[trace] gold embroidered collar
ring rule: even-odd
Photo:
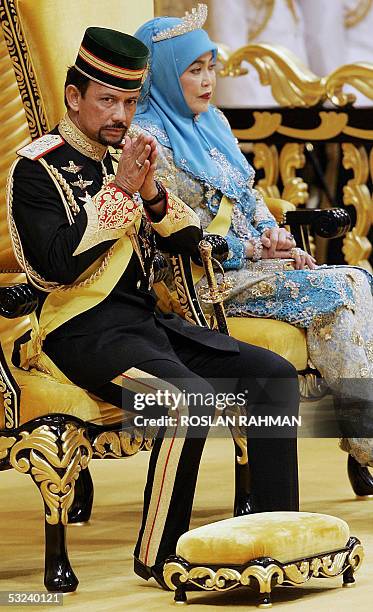
[[[72,121],[67,113],[65,115],[59,124],[58,129],[62,137],[73,147],[86,156],[96,161],[102,161],[107,152],[107,147],[97,142],[92,140],[82,132],[78,128]]]

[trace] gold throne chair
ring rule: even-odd
[[[19,149],[52,128],[64,114],[63,89],[67,67],[74,63],[76,52],[87,26],[98,25],[133,33],[140,24],[153,17],[153,0],[138,0],[135,11],[132,5],[121,0],[113,0],[109,5],[98,0],[57,0],[52,3],[48,0],[0,0],[0,35],[2,91],[1,96],[2,120],[0,124],[2,148],[0,172],[0,315],[0,391],[3,405],[0,411],[0,470],[11,469],[30,475],[41,493],[45,512],[45,565],[44,584],[49,591],[69,592],[77,590],[78,580],[71,567],[66,546],[66,528],[68,524],[87,522],[90,516],[93,500],[93,485],[88,468],[90,460],[129,457],[143,450],[152,450],[154,432],[134,427],[133,415],[100,400],[74,385],[57,381],[47,374],[36,370],[24,371],[14,367],[11,358],[14,341],[28,330],[36,330],[37,322],[34,312],[37,305],[34,293],[13,254],[7,221],[5,191],[8,171]],[[192,282],[184,275],[179,281],[183,304],[188,303],[185,315],[192,323],[206,325]],[[247,494],[246,465],[242,477],[237,463],[236,498]],[[159,277],[163,272],[164,260],[159,256]],[[175,254],[175,260],[183,265],[182,257]],[[236,454],[241,454],[241,448],[236,442]]]
[[[74,63],[74,56],[86,27],[98,24],[131,32],[154,14],[152,0],[138,0],[135,9],[120,0],[114,0],[109,5],[98,0],[65,1],[0,0],[0,33],[2,96],[1,104],[0,231],[0,385],[2,404],[0,411],[0,470],[12,468],[22,473],[29,474],[39,489],[44,504],[45,518],[45,586],[49,591],[70,592],[77,588],[78,580],[71,567],[67,553],[65,532],[67,524],[88,521],[93,501],[93,486],[88,467],[91,458],[118,458],[131,456],[142,450],[150,450],[153,442],[151,434],[133,425],[133,416],[97,399],[74,385],[58,382],[46,374],[33,370],[27,372],[11,366],[12,345],[15,339],[36,325],[33,312],[36,306],[34,294],[13,254],[7,225],[5,195],[7,173],[18,149],[54,126],[63,114],[63,86],[67,67]]]

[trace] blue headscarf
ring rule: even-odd
[[[210,104],[209,110],[195,117],[185,100],[179,76],[200,56],[210,51],[216,59],[217,48],[203,29],[197,29],[175,37],[155,42],[152,37],[159,32],[182,23],[180,18],[161,17],[150,20],[138,29],[135,34],[150,50],[148,74],[142,89],[134,122],[152,133],[162,145],[172,149],[175,165],[203,182],[220,190],[224,195],[237,201],[250,200],[255,206],[255,200],[249,188],[249,182],[253,175],[253,171],[240,151],[228,125],[217,109]]]

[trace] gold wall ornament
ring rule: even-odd
[[[264,177],[260,179],[256,182],[255,188],[261,193],[263,197],[267,197],[280,198],[280,192],[277,185],[279,174],[279,158],[277,149],[275,145],[268,145],[264,143],[256,143],[253,148],[254,150],[254,167],[257,169],[263,169],[264,173]]]
[[[277,130],[280,134],[288,137],[311,141],[314,140],[327,140],[333,138],[343,132],[348,122],[348,115],[345,113],[339,113],[332,111],[322,111],[319,113],[320,125],[315,128],[307,129],[302,129],[280,125]]]
[[[273,97],[281,107],[308,107],[319,104],[328,98],[336,107],[343,107],[356,101],[356,94],[343,92],[344,85],[348,85],[356,89],[364,95],[373,100],[373,63],[365,62],[358,62],[341,66],[324,77],[319,77],[313,73],[293,54],[288,50],[280,46],[263,44],[250,44],[233,51],[220,47],[218,51],[218,59],[222,66],[217,75],[223,77],[227,76],[236,77],[247,73],[247,69],[241,63],[250,63],[257,71],[262,86],[270,86]]]
[[[364,20],[367,15],[373,6],[373,0],[355,0],[355,6],[349,7],[348,5],[345,9],[344,24],[347,29],[353,27],[363,20]]]
[[[280,46],[261,44],[252,44],[241,47],[229,54],[219,53],[218,57],[223,67],[218,71],[219,76],[238,76],[243,73],[241,63],[245,61],[251,64],[258,72],[261,84],[271,86],[272,95],[280,106],[301,107],[311,106],[323,101],[326,95],[323,80],[313,73],[291,52]]]
[[[343,201],[346,206],[350,205],[354,206],[356,213],[356,220],[355,227],[347,233],[343,241],[342,251],[348,264],[362,267],[372,272],[371,266],[368,260],[372,250],[372,245],[367,237],[372,221],[372,200],[366,183],[368,179],[369,169],[368,157],[364,147],[357,147],[350,143],[342,143],[343,158],[342,160],[344,168],[353,170],[353,176],[344,187],[343,192]]]
[[[355,62],[357,63],[342,65],[327,76],[323,78],[323,82],[325,89],[325,94],[332,103],[339,107],[356,102],[356,96],[352,93],[344,93],[343,88],[346,84],[355,88],[368,98],[373,99],[373,64],[368,62]]]
[[[250,11],[250,18],[251,26],[248,33],[248,42],[255,40],[266,28],[272,16],[276,0],[252,0],[249,2],[250,6],[247,11]]]
[[[233,132],[236,137],[240,140],[257,140],[264,139],[276,132],[281,124],[282,120],[282,117],[280,113],[272,113],[267,111],[261,112],[255,111],[253,114],[255,121],[254,125],[249,128],[241,129],[234,129]]]
[[[304,182],[302,178],[296,176],[296,170],[304,167],[305,163],[304,148],[304,144],[293,143],[289,143],[284,145],[281,151],[279,164],[280,166],[280,174],[284,187],[283,192],[281,197],[285,200],[287,200],[295,205],[304,204],[307,200],[309,196],[308,189],[308,185]]]
[[[0,436],[0,460],[2,460],[6,458],[11,448],[14,444],[16,442],[16,438],[14,437]]]
[[[75,483],[81,470],[86,468],[92,456],[92,448],[85,435],[85,429],[68,422],[60,438],[48,425],[42,425],[31,432],[25,431],[20,432],[20,439],[12,446],[9,459],[11,466],[21,473],[29,473],[38,486],[49,514],[46,511],[46,521],[52,525],[60,523],[67,526],[68,520],[68,511],[74,501]]]

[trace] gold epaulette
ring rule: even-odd
[[[57,148],[65,143],[64,139],[60,135],[56,134],[45,134],[17,151],[17,154],[22,157],[25,157],[29,159],[34,161],[39,159],[48,153]]]

